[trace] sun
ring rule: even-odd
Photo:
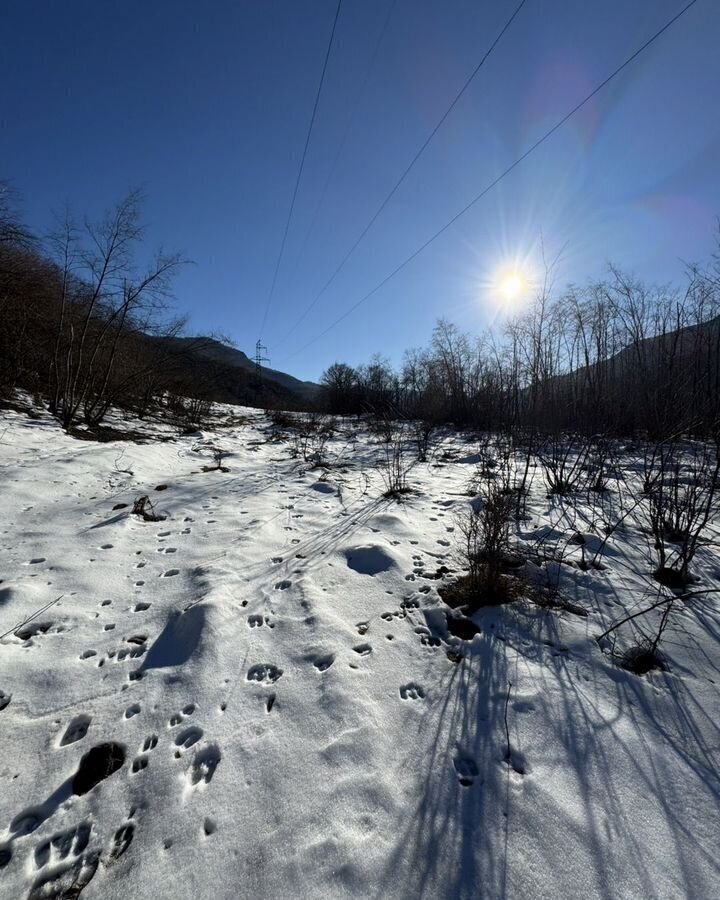
[[[504,271],[496,280],[495,290],[506,303],[513,304],[518,302],[523,299],[529,287],[527,279],[520,271],[516,270]]]

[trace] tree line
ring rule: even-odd
[[[468,335],[449,322],[439,320],[428,347],[407,351],[398,370],[378,355],[357,368],[337,361],[322,374],[323,400],[327,412],[348,414],[370,412],[422,420],[436,424],[448,422],[490,430],[524,428],[622,434],[643,431],[662,438],[680,431],[707,434],[714,431],[720,415],[720,254],[715,254],[706,266],[688,266],[686,283],[681,287],[650,286],[612,266],[605,278],[555,293],[549,272],[532,300],[522,312],[507,319],[500,334]]]
[[[17,198],[7,184],[0,182],[0,398],[9,398],[17,387],[31,391],[69,431],[81,424],[92,429],[99,427],[112,407],[127,408],[142,417],[161,406],[192,416],[206,400],[207,384],[192,374],[172,340],[183,332],[184,322],[173,315],[171,303],[172,278],[187,261],[179,254],[160,250],[146,258],[141,214],[143,195],[133,190],[98,220],[78,219],[68,212],[55,216],[53,229],[41,237],[31,234],[19,216]],[[186,345],[186,357],[193,350]]]

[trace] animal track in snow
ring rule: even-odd
[[[221,760],[221,754],[219,749],[216,745],[211,744],[198,751],[187,774],[188,780],[191,787],[202,787],[210,783],[217,767]]]
[[[264,624],[270,628],[274,628],[274,624],[270,622],[267,616],[264,616],[257,614],[253,615],[250,615],[247,620],[247,624],[249,628],[253,628],[262,627]]]
[[[11,700],[12,694],[7,694],[0,689],[0,711],[4,710],[9,704]]]
[[[141,712],[141,707],[139,703],[134,703],[125,710],[124,717],[126,719],[132,718],[137,715]]]
[[[105,656],[100,658],[97,663],[98,667],[102,667],[106,660],[112,660],[113,662],[120,663],[126,660],[139,658],[145,654],[147,649],[145,645],[132,645],[129,647],[121,647],[117,649],[108,650]]]
[[[353,647],[354,652],[359,655],[364,656],[369,655],[372,651],[372,646],[367,643],[363,643],[365,644],[360,644]]]
[[[131,773],[136,774],[143,770],[147,767],[148,763],[147,757],[143,756],[138,756],[133,760],[131,768]]]
[[[67,746],[80,740],[86,736],[92,719],[89,715],[81,714],[72,719],[68,725],[59,743],[59,746]]]
[[[475,761],[469,757],[457,756],[453,761],[453,763],[460,785],[464,787],[470,787],[478,776],[479,772]]]
[[[114,861],[120,858],[127,850],[131,845],[134,835],[134,825],[128,822],[116,831],[112,843],[109,853],[109,858]]]
[[[196,726],[190,726],[179,733],[175,739],[175,744],[178,748],[178,753],[188,749],[199,741],[203,735],[203,730]]]
[[[274,683],[282,676],[283,671],[274,665],[270,664],[256,664],[248,670],[246,677],[247,681],[254,681],[260,683]]]
[[[425,695],[424,689],[419,685],[413,682],[401,686],[399,690],[400,696],[403,700],[413,700],[424,699]]]
[[[45,876],[36,881],[28,895],[27,900],[48,900],[48,898],[77,898],[95,875],[98,866],[99,856],[96,852],[78,858],[73,863],[58,870],[53,869]]]
[[[318,657],[313,660],[313,664],[318,671],[323,672],[330,668],[333,664],[335,660],[335,656],[333,653]]]
[[[53,627],[54,623],[46,621],[47,622],[33,622],[19,627],[14,631],[14,635],[22,641],[27,641],[42,634],[45,634]]]
[[[134,607],[133,612],[141,612],[145,611],[150,608],[151,604],[148,602],[138,602]]]
[[[195,710],[195,705],[191,703],[185,706],[181,711],[172,715],[168,724],[170,728],[175,727],[183,722],[185,718],[193,714]]]
[[[34,861],[36,868],[41,869],[49,863],[56,863],[70,856],[78,856],[84,852],[88,845],[92,827],[90,823],[83,822],[76,827],[57,833],[37,846],[34,853]]]
[[[275,590],[283,591],[288,589],[292,587],[292,582],[288,580],[283,580],[275,584]]]
[[[179,574],[179,569],[170,569],[162,573],[162,577],[171,577],[175,576]]]
[[[158,740],[158,735],[152,734],[145,738],[143,742],[142,748],[142,752],[148,752],[152,750],[157,746]]]

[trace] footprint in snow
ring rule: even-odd
[[[55,864],[66,859],[70,856],[78,856],[84,852],[88,845],[92,828],[91,823],[83,822],[77,826],[58,833],[37,845],[34,854],[34,861],[36,869],[40,869],[50,863]]]
[[[196,753],[191,766],[187,774],[188,781],[191,788],[202,788],[211,782],[217,767],[221,760],[221,754],[219,749],[216,745],[212,744],[203,748]]]
[[[130,821],[116,831],[110,848],[109,855],[110,861],[115,861],[121,857],[128,849],[133,841],[135,826]]]
[[[452,760],[460,785],[464,787],[468,787],[472,786],[479,773],[477,766],[474,760],[469,757],[459,756]]]
[[[335,654],[327,654],[313,659],[313,664],[318,671],[323,672],[330,668],[333,664],[335,660]]]
[[[202,729],[196,726],[191,726],[179,732],[174,741],[177,748],[176,756],[180,756],[182,751],[189,749],[201,739],[204,733]]]
[[[55,622],[34,622],[17,628],[14,632],[14,636],[18,638],[22,641],[28,641],[32,638],[48,632],[53,626]]]
[[[271,664],[256,664],[249,669],[246,676],[246,680],[261,683],[274,683],[282,676],[283,671],[277,667]]]
[[[403,700],[416,700],[425,698],[425,692],[423,687],[413,682],[401,686],[399,690],[400,696]]]
[[[58,869],[53,868],[47,875],[42,876],[35,882],[28,895],[27,900],[45,900],[45,898],[64,898],[79,897],[82,892],[92,880],[98,868],[99,855],[96,851],[79,857],[70,864]]]
[[[87,733],[92,720],[89,715],[81,714],[71,720],[66,729],[59,743],[59,747],[67,746],[84,738]]]
[[[145,738],[142,745],[141,752],[149,752],[157,746],[158,742],[158,737],[156,734],[152,734]]]
[[[185,718],[193,714],[195,710],[195,705],[192,703],[185,705],[181,711],[172,715],[167,726],[171,728],[175,727],[183,722]]]

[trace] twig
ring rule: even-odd
[[[646,614],[664,604],[671,604],[678,598],[674,596],[670,597],[664,597],[645,609],[631,615],[625,617],[612,625],[603,633],[596,637],[597,642],[602,641],[607,635],[629,621]]]
[[[0,636],[0,640],[2,640],[9,635],[14,633],[23,626],[44,612],[60,600],[65,595],[60,595],[60,596],[51,601],[41,608],[37,610],[29,616],[9,630]]]
[[[508,709],[512,683],[508,680],[508,688],[505,702],[504,715],[504,720],[506,737],[507,749],[506,747],[505,761],[509,763],[511,759],[511,749],[509,728],[508,721]]]

